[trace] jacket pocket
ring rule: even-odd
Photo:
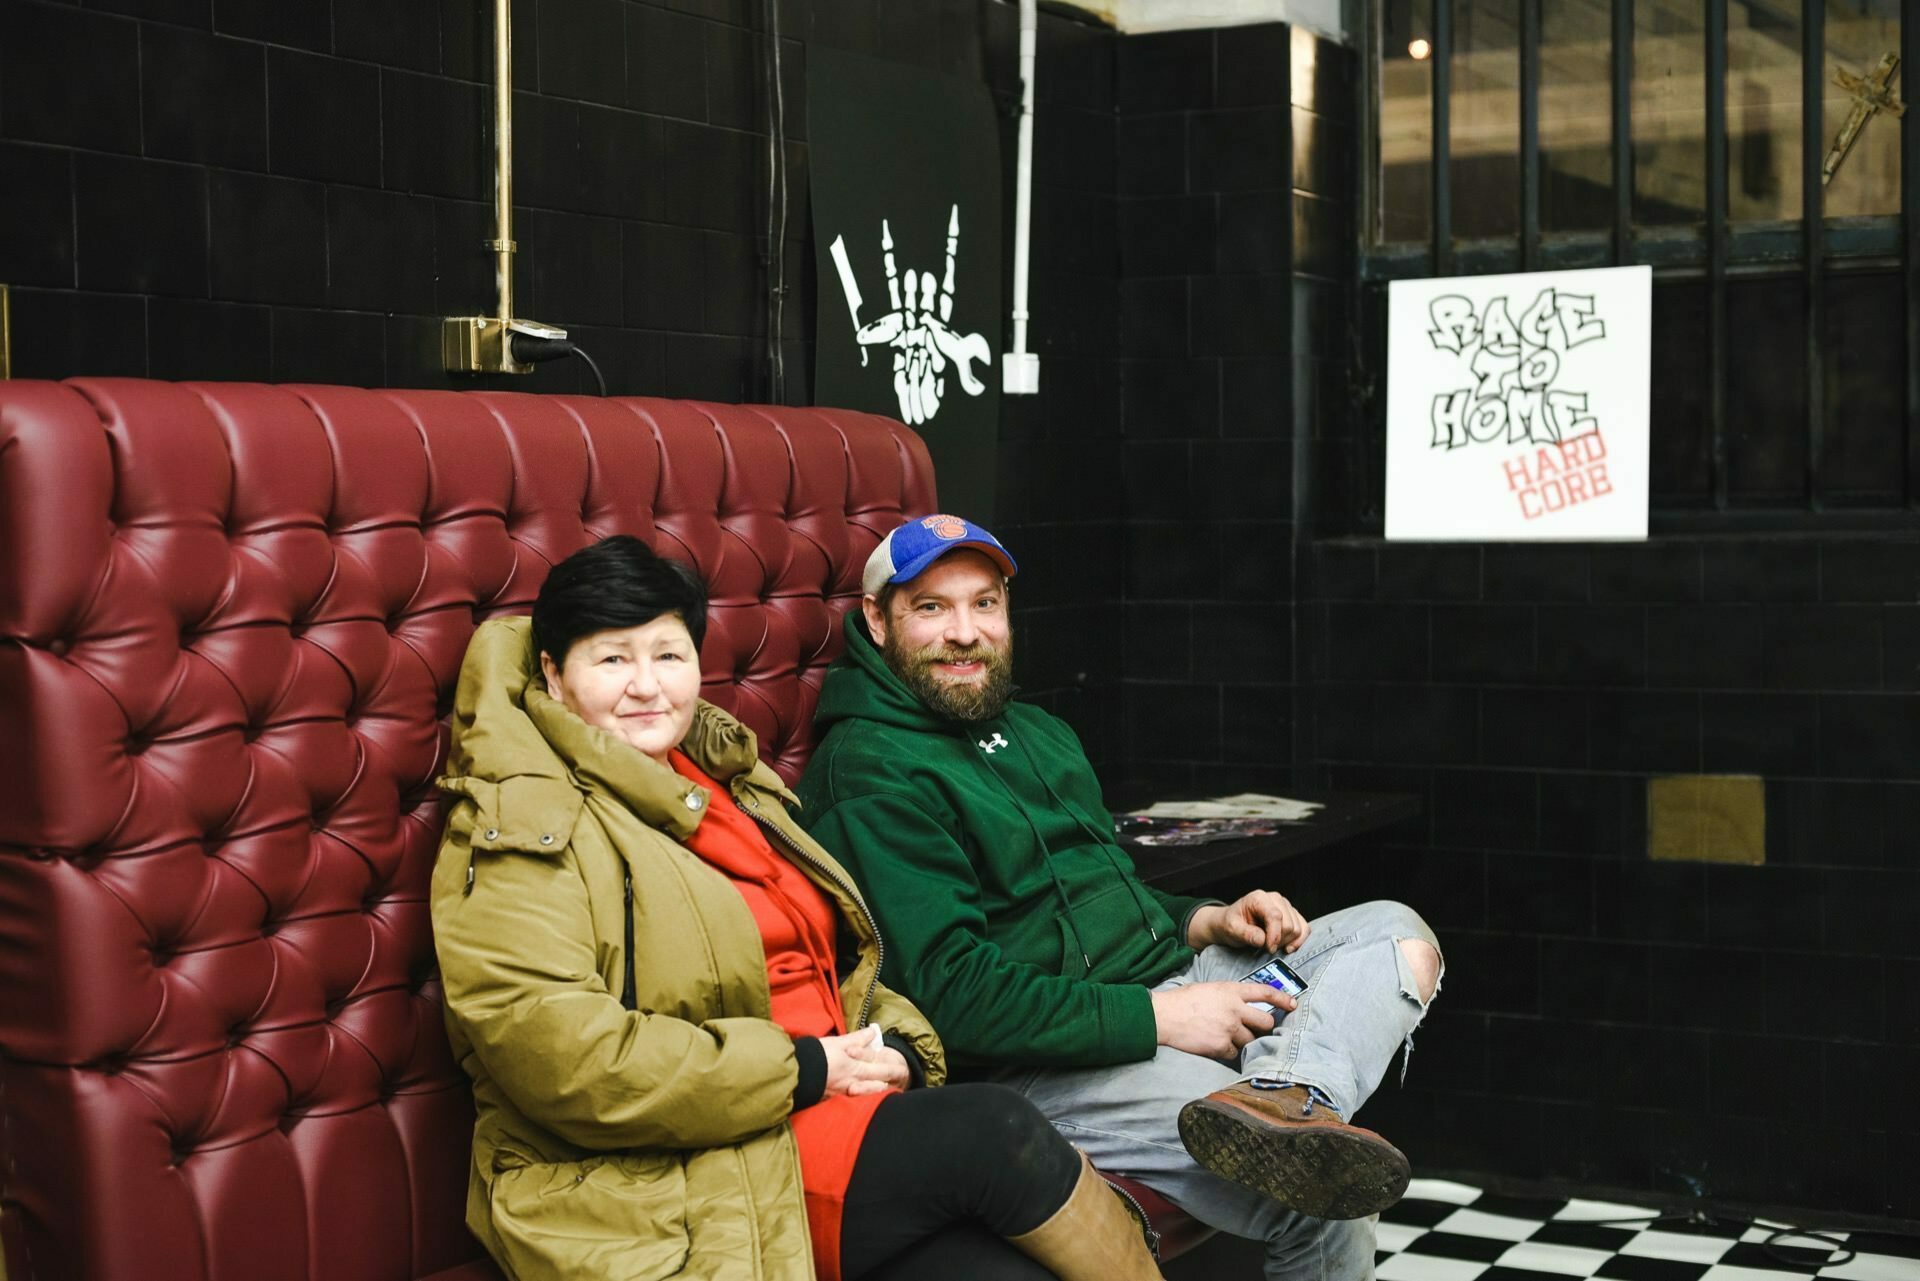
[[[499,1260],[517,1281],[568,1281],[585,1276],[651,1281],[680,1273],[689,1256],[685,1174],[679,1158],[672,1154],[616,1154],[575,1162],[519,1166],[497,1174],[491,1189],[492,1225],[505,1257]]]

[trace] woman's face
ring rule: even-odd
[[[545,652],[540,657],[549,693],[583,720],[610,733],[660,763],[684,739],[693,719],[701,683],[698,654],[683,620],[669,613],[639,627],[611,629],[589,634],[575,642],[559,666]]]

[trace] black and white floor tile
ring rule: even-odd
[[[1382,1214],[1378,1227],[1378,1281],[1565,1281],[1569,1278],[1607,1278],[1629,1281],[1799,1281],[1811,1277],[1852,1281],[1920,1281],[1920,1238],[1865,1231],[1821,1232],[1822,1239],[1785,1234],[1768,1243],[1785,1224],[1766,1220],[1734,1223],[1665,1216],[1644,1207],[1581,1199],[1524,1199],[1498,1196],[1467,1185],[1432,1179],[1415,1179],[1403,1201]]]

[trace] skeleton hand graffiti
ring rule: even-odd
[[[958,206],[952,206],[947,234],[944,282],[937,283],[934,271],[917,272],[910,268],[899,278],[889,222],[882,220],[881,247],[891,310],[864,326],[859,315],[863,301],[841,235],[829,246],[848,305],[864,367],[869,346],[892,347],[894,385],[903,421],[918,426],[934,419],[946,390],[945,374],[950,361],[963,389],[970,396],[979,396],[986,388],[970,367],[975,360],[989,366],[993,357],[987,340],[981,333],[960,334],[950,327],[959,231]]]

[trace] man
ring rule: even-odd
[[[804,822],[855,872],[881,922],[886,981],[909,994],[935,1024],[961,1073],[1002,1080],[1021,1090],[1103,1169],[1136,1177],[1212,1227],[1265,1242],[1269,1278],[1372,1276],[1374,1214],[1405,1191],[1407,1160],[1380,1136],[1348,1124],[1419,1021],[1440,980],[1441,958],[1425,922],[1399,903],[1371,903],[1308,921],[1280,894],[1257,890],[1230,904],[1166,894],[1142,883],[1115,838],[1091,765],[1066,724],[1012,698],[1008,584],[1017,564],[990,532],[945,514],[906,523],[885,538],[865,567],[862,610],[847,617],[846,655],[827,674],[817,717],[826,734],[800,785]],[[1298,999],[1245,979],[1278,954],[1306,981]]]

